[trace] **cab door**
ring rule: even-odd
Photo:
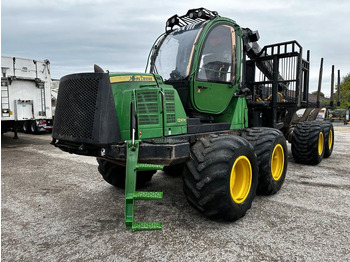
[[[235,50],[236,48],[236,40],[235,31],[232,26],[224,24],[220,24],[213,27],[207,33],[200,47],[200,53],[194,64],[196,67],[192,87],[192,103],[199,112],[217,114],[222,112],[226,109],[230,102],[234,92],[234,88],[232,88],[235,80],[236,60]]]

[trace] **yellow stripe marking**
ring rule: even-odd
[[[114,76],[110,77],[110,81],[111,83],[128,82],[155,82],[155,78],[153,76],[141,75],[124,75],[120,76]]]

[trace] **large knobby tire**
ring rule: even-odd
[[[293,131],[292,140],[292,153],[294,160],[298,163],[310,165],[315,165],[319,164],[322,160],[324,155],[325,150],[324,139],[325,134],[323,124],[319,121],[312,121],[310,122],[304,122],[298,123],[295,127]]]
[[[241,137],[230,135],[223,136],[213,135],[199,139],[191,148],[190,153],[190,157],[185,166],[183,179],[184,192],[190,205],[197,209],[210,219],[221,219],[229,221],[233,221],[243,217],[251,205],[256,193],[256,189],[258,182],[258,172],[257,159],[252,146],[248,141]]]
[[[323,121],[322,124],[324,128],[324,132],[325,144],[324,142],[325,147],[324,158],[326,158],[330,157],[333,151],[334,143],[334,131],[333,124],[329,121]]]
[[[123,166],[115,164],[106,160],[101,159],[97,159],[98,165],[99,163],[98,170],[99,172],[102,176],[105,181],[114,186],[120,188],[125,188],[125,186],[126,168]],[[136,185],[137,189],[138,188],[144,187],[148,182],[150,182],[155,172],[153,171],[145,171],[141,172],[137,172]]]
[[[257,194],[262,195],[272,195],[279,191],[283,184],[286,176],[288,161],[288,151],[285,137],[281,131],[273,128],[255,127],[257,128],[248,128],[242,131],[242,137],[246,138],[254,147],[255,153],[257,155],[259,171],[259,181],[257,189]]]

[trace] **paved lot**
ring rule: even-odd
[[[164,191],[163,201],[142,201],[136,207],[137,220],[163,221],[163,231],[132,233],[124,229],[124,198],[123,191],[108,185],[99,175],[95,159],[67,154],[49,145],[50,135],[30,135],[20,134],[20,140],[12,140],[12,133],[2,135],[1,159],[2,247],[1,253],[3,261],[211,261],[350,261],[350,173],[349,169],[350,143],[350,126],[339,126],[335,127],[335,148],[331,157],[322,161],[319,166],[305,166],[294,163],[290,151],[288,172],[284,186],[278,194],[268,197],[258,197],[254,200],[252,208],[244,218],[234,223],[214,222],[206,219],[188,205],[182,191],[182,181],[180,177],[170,177],[159,171],[145,190],[152,191]]]

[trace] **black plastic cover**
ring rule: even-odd
[[[64,76],[60,81],[57,103],[55,114],[53,132],[53,138],[60,140],[97,145],[115,144],[121,140],[120,130],[108,73],[82,73]]]

